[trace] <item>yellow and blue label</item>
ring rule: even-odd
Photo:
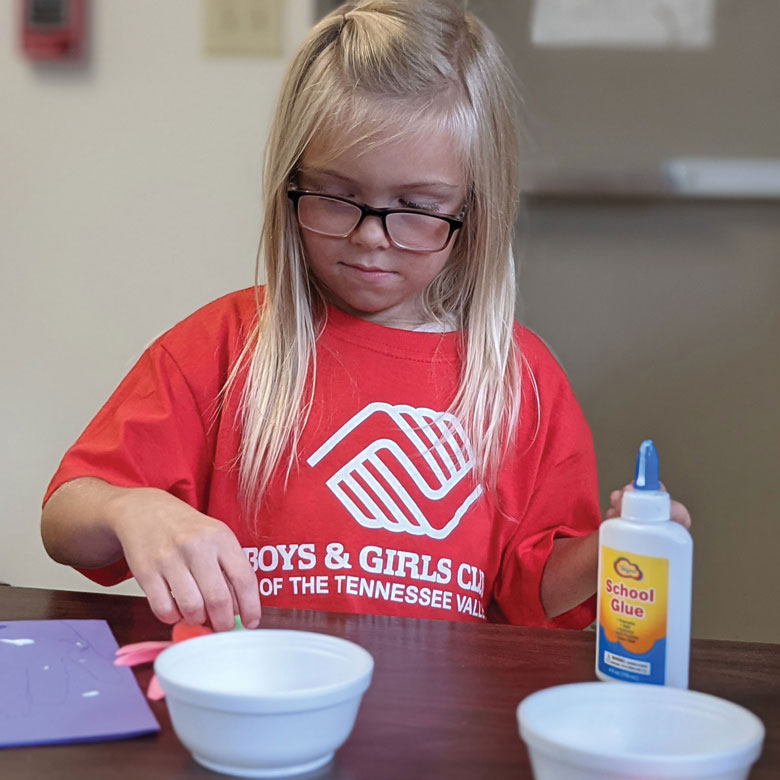
[[[631,554],[607,547],[601,547],[602,562],[599,586],[598,643],[598,670],[613,679],[664,685],[665,680],[665,667],[667,618],[668,559]]]

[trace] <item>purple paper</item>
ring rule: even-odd
[[[113,665],[117,643],[105,620],[32,620],[28,621],[0,621],[0,747],[125,738],[158,731],[160,728],[130,669]]]

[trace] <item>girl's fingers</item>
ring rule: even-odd
[[[607,509],[605,515],[605,519],[610,519],[621,516],[620,515],[623,491],[622,489],[620,490],[615,490],[611,492],[609,497],[610,505]]]
[[[261,608],[257,580],[251,566],[242,552],[238,551],[236,555],[225,555],[221,561],[221,565],[237,602],[237,611],[245,628],[255,628],[260,624]]]
[[[670,512],[670,519],[673,521],[678,523],[690,531],[691,525],[691,517],[686,507],[682,504],[676,501],[671,501]]]
[[[143,591],[155,616],[162,622],[169,624],[173,624],[183,619],[170,592],[167,582],[159,575],[147,576],[135,574],[136,580]]]
[[[233,615],[235,616],[240,614],[240,610],[238,600],[234,589],[232,584],[228,578],[227,574],[223,571],[223,575],[225,578],[231,597],[232,601]]]
[[[138,516],[142,519],[134,524],[117,524],[117,534],[129,566],[147,597],[154,613],[161,621],[171,624],[183,621],[190,625],[202,625],[209,622],[214,630],[229,630],[235,625],[234,617],[238,612],[247,625],[256,625],[259,620],[259,599],[256,579],[235,536],[226,525],[201,513],[170,495],[155,491],[139,492]],[[154,516],[154,522],[142,520]],[[223,572],[222,559],[227,563]]]
[[[190,565],[190,571],[199,591],[204,611],[203,623],[207,617],[214,631],[223,631],[228,630],[234,626],[234,617],[233,598],[227,582],[216,556],[212,554],[195,556]]]
[[[199,585],[190,571],[183,565],[170,572],[166,572],[165,577],[168,583],[170,592],[184,621],[191,625],[200,625],[206,622],[207,616],[206,609]]]

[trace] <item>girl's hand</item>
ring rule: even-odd
[[[670,519],[675,522],[690,530],[692,522],[690,514],[685,506],[681,503],[671,499],[670,504]],[[622,489],[613,491],[610,495],[610,506],[605,515],[606,519],[619,517],[621,512],[621,504],[624,491],[632,489],[631,482]],[[666,490],[662,483],[662,489]]]
[[[235,536],[226,525],[195,510],[187,504],[164,491],[152,488],[125,489],[116,499],[113,529],[122,547],[128,566],[145,594],[154,613],[162,621],[171,624],[183,620],[190,624],[200,625],[209,621],[215,632],[233,628],[238,613],[245,628],[255,628],[259,623],[261,610],[256,577]]]

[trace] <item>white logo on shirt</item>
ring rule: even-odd
[[[387,413],[403,437],[401,443],[387,438],[375,440],[347,461],[327,480],[326,485],[359,524],[368,528],[378,528],[436,539],[446,538],[459,523],[464,514],[483,492],[479,484],[471,490],[444,525],[440,528],[431,525],[421,505],[443,499],[473,470],[473,455],[470,443],[461,424],[453,415],[424,408],[375,402],[368,405],[343,425],[306,460],[313,467],[375,413]],[[413,481],[412,495],[400,480],[394,469],[406,474]],[[401,444],[410,445],[415,463]]]

